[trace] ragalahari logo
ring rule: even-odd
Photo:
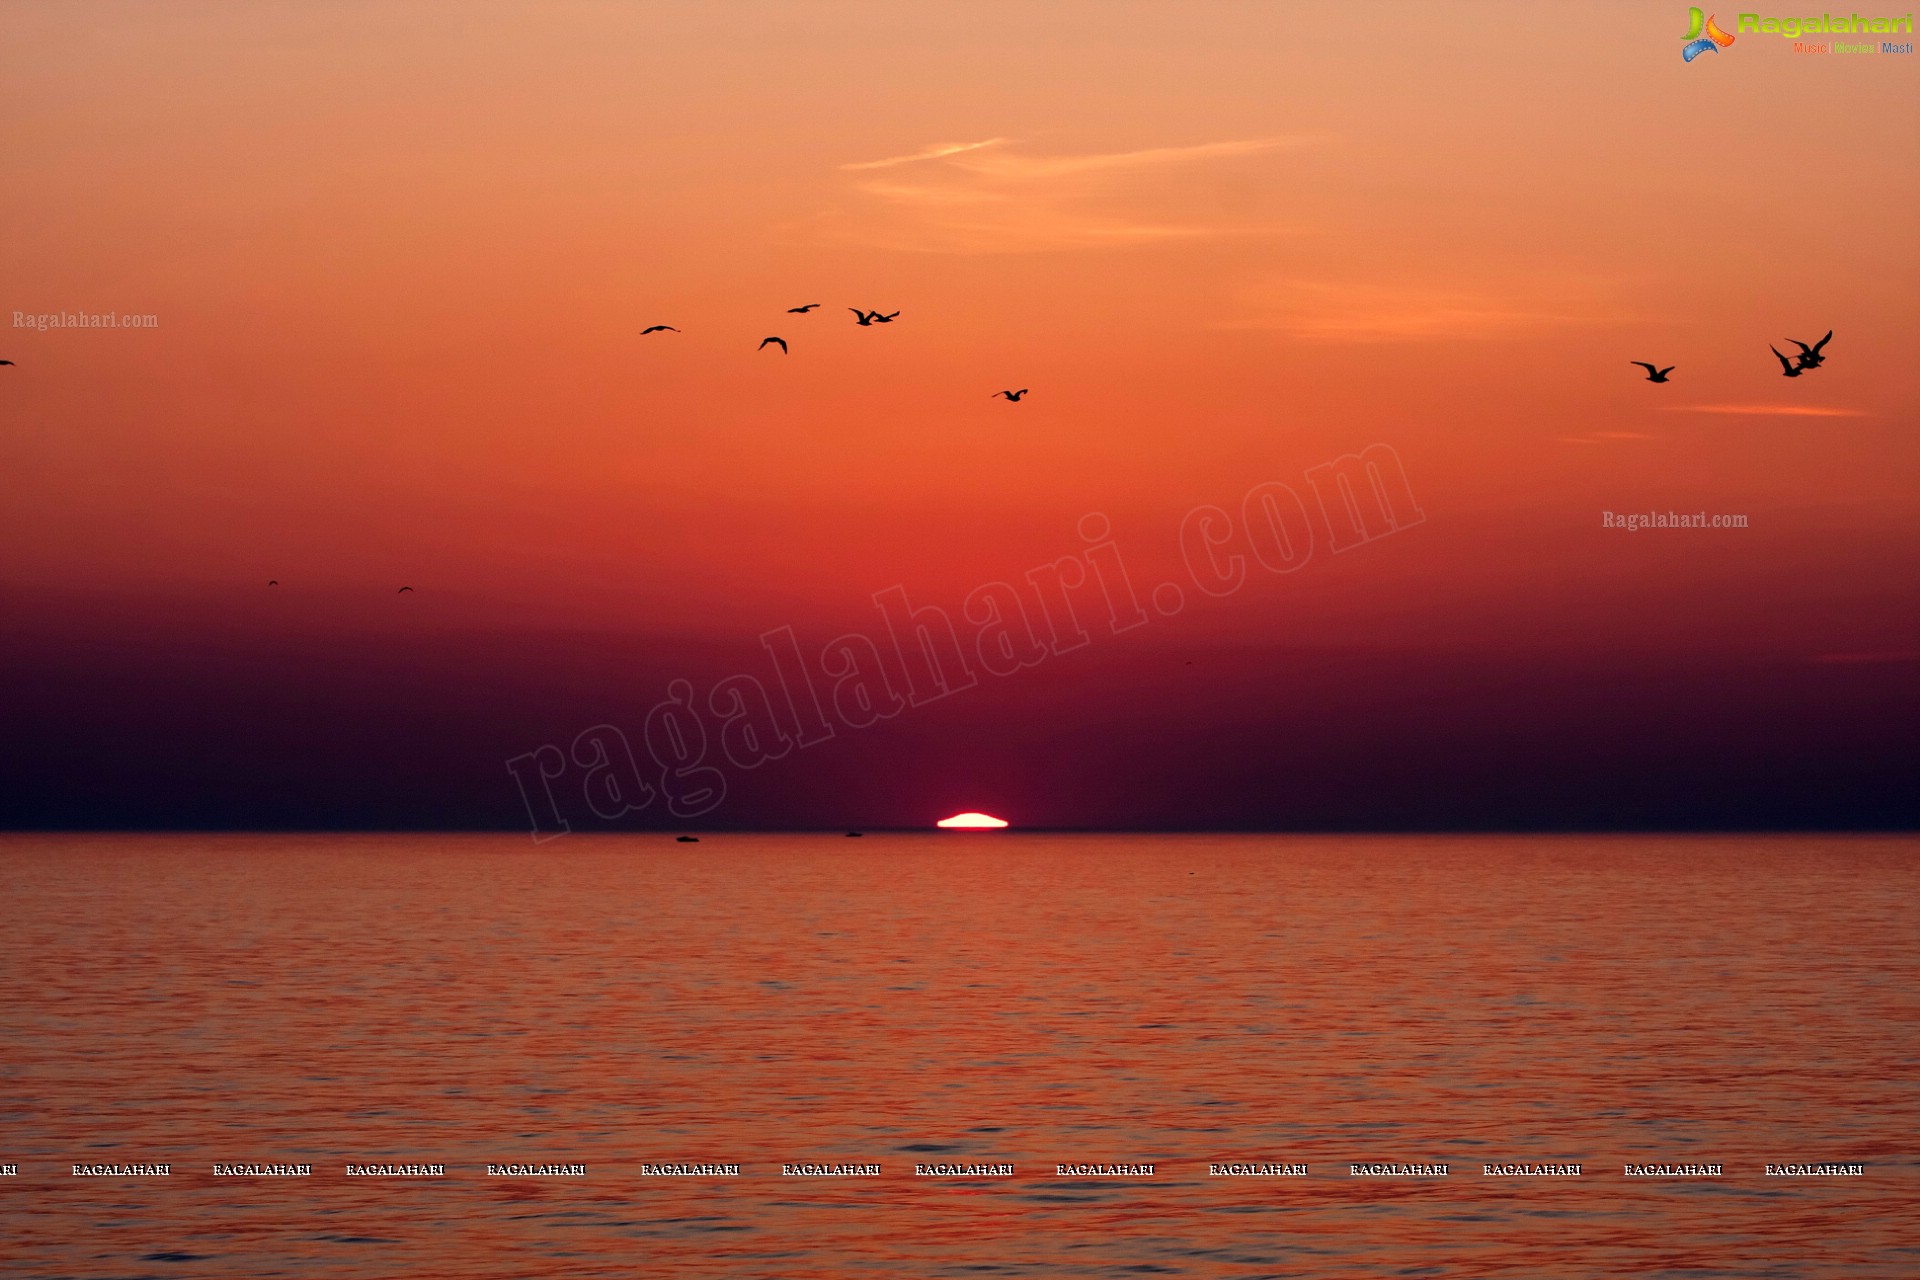
[[[1734,36],[1717,27],[1713,16],[1704,15],[1699,7],[1690,7],[1688,27],[1685,39],[1689,42],[1683,48],[1683,60],[1689,63],[1700,54],[1729,46],[1734,42]]]

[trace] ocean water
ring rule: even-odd
[[[872,833],[861,841],[835,835],[573,836],[541,845],[510,836],[10,836],[0,844],[0,1167],[0,1275],[44,1277],[1453,1277],[1916,1277],[1920,1265],[1920,840],[1886,837],[1433,838]],[[311,1164],[306,1178],[215,1177],[216,1162]],[[1307,1165],[1306,1177],[1214,1177],[1209,1165],[1233,1161]],[[1861,1176],[1766,1177],[1767,1163],[1858,1162]],[[442,1178],[347,1177],[348,1164],[443,1164]],[[1354,1162],[1449,1166],[1446,1178],[1354,1177]],[[584,1177],[487,1177],[488,1163],[585,1165]],[[1580,1163],[1580,1177],[1486,1176],[1485,1164]],[[1626,1178],[1626,1164],[1719,1165],[1720,1177]],[[916,1177],[933,1163],[1012,1164],[1013,1177]],[[72,1165],[169,1165],[171,1177],[73,1177]],[[785,1177],[801,1162],[881,1166],[879,1177]],[[735,1177],[649,1177],[667,1162],[740,1165]],[[1135,1170],[1112,1177],[1058,1172],[1081,1163]]]

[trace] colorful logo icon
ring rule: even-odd
[[[1717,27],[1713,16],[1704,15],[1699,7],[1690,7],[1688,28],[1685,38],[1688,42],[1682,50],[1684,61],[1689,63],[1700,54],[1729,46],[1734,42],[1734,36]]]

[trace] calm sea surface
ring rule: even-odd
[[[860,841],[833,836],[569,837],[537,847],[523,837],[16,836],[0,839],[0,1166],[0,1275],[44,1277],[1109,1277],[1917,1277],[1920,1262],[1920,841],[1903,838],[1456,838],[1138,837],[875,833]],[[1768,1162],[1860,1162],[1864,1177],[1765,1177]],[[585,1164],[584,1178],[488,1178],[487,1163]],[[308,1178],[214,1177],[215,1162],[312,1164]],[[1013,1164],[1013,1178],[916,1178],[915,1164]],[[1449,1165],[1447,1178],[1350,1177],[1352,1162]],[[1484,1163],[1580,1163],[1581,1177],[1485,1177]],[[1626,1178],[1623,1164],[1720,1164],[1720,1178]],[[881,1165],[879,1178],[782,1177],[782,1163]],[[1227,1161],[1307,1164],[1306,1177],[1209,1177]],[[444,1179],[345,1176],[363,1164],[444,1164]],[[171,1177],[73,1177],[73,1164],[162,1164]],[[739,1177],[647,1177],[647,1164],[740,1164]],[[1058,1176],[1056,1164],[1154,1165],[1153,1176]]]

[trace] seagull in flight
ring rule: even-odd
[[[812,310],[820,306],[822,304],[808,304],[801,306],[787,309],[787,313],[792,314],[806,314]]]
[[[784,339],[777,336],[772,336],[764,338],[757,349],[763,349],[770,344],[777,344],[784,354],[788,354],[788,346]]]
[[[277,580],[270,580],[267,585],[270,587],[276,587],[279,585]]]
[[[1019,402],[1022,397],[1029,392],[1024,388],[1017,391],[1005,390],[995,393],[990,398],[1004,397],[1011,402]]]
[[[0,366],[13,366],[14,362],[10,360],[0,360]]]
[[[415,590],[410,586],[402,586],[397,593],[405,593],[412,592]]]
[[[641,336],[644,336],[663,331],[669,331],[678,333],[682,331],[668,325],[660,324],[648,327],[641,331]]]
[[[1803,369],[1816,369],[1826,360],[1821,351],[1834,335],[1831,329],[1827,334],[1817,343],[1810,347],[1800,340],[1791,340],[1801,349],[1797,359],[1799,366]]]
[[[872,324],[877,312],[865,312],[858,308],[851,308],[847,308],[856,315],[858,324],[862,326],[868,326]]]
[[[1667,374],[1672,372],[1674,366],[1669,366],[1665,368],[1658,368],[1655,364],[1642,361],[1629,361],[1645,369],[1648,375],[1647,380],[1654,383],[1664,383],[1669,381]]]
[[[876,311],[870,313],[870,319],[875,323],[890,323],[901,313],[897,311],[893,313],[883,314]]]
[[[1783,370],[1783,377],[1799,377],[1805,370],[1806,366],[1798,364],[1780,353],[1770,344],[1769,348],[1780,362]]]

